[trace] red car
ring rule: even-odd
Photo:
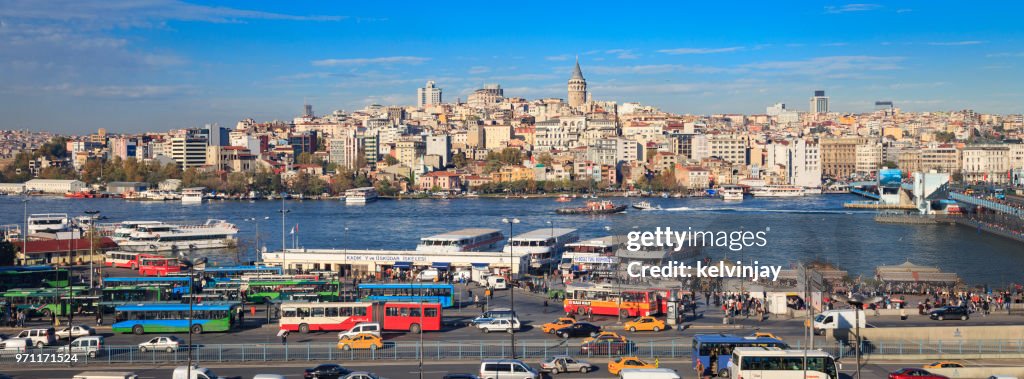
[[[925,370],[918,368],[903,368],[889,374],[889,379],[949,379],[948,377],[940,375],[933,374]]]

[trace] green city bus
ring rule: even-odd
[[[46,287],[47,288],[60,288],[68,286],[69,282],[69,277],[67,269],[60,269],[49,266],[11,266],[7,267],[0,267],[0,292],[7,291],[13,289]]]

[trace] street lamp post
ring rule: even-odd
[[[861,379],[861,353],[862,343],[859,324],[861,311],[863,313],[863,305],[876,303],[883,300],[881,297],[876,296],[870,297],[856,293],[849,296],[838,294],[833,295],[834,299],[847,303],[855,308],[855,325],[856,341],[855,352],[857,364],[856,365],[856,375],[857,379]]]
[[[26,252],[27,248],[28,228],[28,219],[27,206],[29,198],[27,194],[22,201],[24,208],[24,228],[22,231],[22,237],[23,241],[22,250],[22,256],[27,259],[28,256]]]
[[[259,224],[260,218],[255,217],[245,219],[245,221],[251,221],[254,223],[255,233],[255,250],[257,254],[260,252],[260,243]],[[262,219],[269,220],[269,216],[266,216]]]
[[[424,308],[425,301],[420,301],[420,313],[419,338],[419,355],[418,353],[419,359],[418,365],[419,367],[419,379],[423,379],[423,332],[424,318],[425,306]]]
[[[201,264],[205,264],[207,260],[206,256],[192,261],[191,257],[191,248],[187,258],[179,253],[179,261],[188,266],[189,272],[189,289],[188,294],[189,298],[188,327],[188,342],[187,373],[186,377],[191,378],[191,370],[193,359],[193,350],[192,335],[194,334],[192,329],[193,325],[193,305],[195,296],[194,289],[194,266]]]
[[[286,234],[286,214],[291,211],[285,209],[285,194],[283,191],[281,194],[281,232],[282,254],[282,269],[284,274],[288,274],[288,270],[286,258],[287,251],[286,242],[287,241]]]
[[[511,359],[515,359],[516,356],[515,351],[515,323],[517,319],[515,311],[514,293],[515,289],[511,284],[511,280],[513,275],[513,247],[512,243],[513,229],[514,224],[520,223],[519,218],[503,218],[501,222],[508,224],[510,229],[509,240],[509,256],[510,260],[509,265],[509,281],[508,286],[510,293],[510,301],[513,318],[511,321],[510,337],[511,353]]]

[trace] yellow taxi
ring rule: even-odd
[[[649,315],[644,317],[640,317],[634,320],[625,323],[624,328],[630,332],[643,331],[651,331],[658,332],[666,329],[665,322]]]
[[[938,361],[933,363],[924,365],[923,368],[927,369],[946,368],[961,368],[966,367],[962,364],[957,362],[947,361]]]
[[[608,373],[617,376],[622,369],[631,368],[657,368],[657,365],[653,363],[649,363],[634,356],[622,357],[608,363]]]
[[[781,341],[782,339],[769,332],[762,332],[758,331],[751,334],[750,337],[761,338],[770,338],[777,339]]]
[[[586,338],[580,343],[586,344],[594,340],[608,341],[613,340],[618,340],[624,342],[628,341],[625,337],[618,334],[614,332],[606,331],[602,331],[595,336]]]
[[[569,326],[575,323],[577,321],[573,318],[569,317],[562,317],[553,322],[546,323],[542,325],[542,329],[543,333],[549,334],[553,333],[559,329]]]
[[[352,337],[346,336],[339,340],[337,347],[342,350],[363,349],[375,350],[383,347],[383,343],[380,337],[367,333],[361,333]]]

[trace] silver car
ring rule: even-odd
[[[375,374],[369,372],[361,371],[353,372],[343,377],[343,379],[383,379]]]
[[[155,337],[148,341],[138,344],[140,352],[155,351],[161,351],[172,352],[177,351],[180,347],[185,345],[185,342],[176,336],[164,336],[160,337]]]
[[[84,325],[73,325],[75,326],[66,327],[61,329],[56,332],[57,339],[68,339],[70,334],[70,338],[75,338],[96,335],[96,331],[92,328],[88,326]]]
[[[596,366],[586,361],[578,360],[568,356],[555,356],[541,363],[540,368],[540,372],[549,372],[552,374],[556,374],[568,372],[574,372],[587,373],[596,370]]]

